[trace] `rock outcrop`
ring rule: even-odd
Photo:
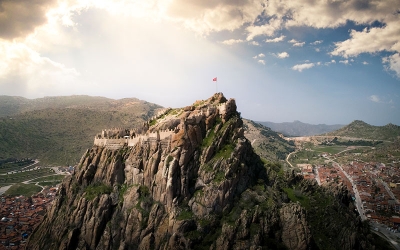
[[[138,143],[131,147],[125,146],[117,150],[95,145],[84,154],[75,173],[63,182],[55,200],[45,219],[28,240],[28,249],[196,249],[317,249],[326,246],[336,246],[336,242],[321,242],[328,240],[315,232],[330,225],[310,223],[308,213],[316,192],[320,197],[329,197],[332,211],[327,217],[335,217],[340,211],[348,223],[335,228],[343,243],[343,249],[371,249],[371,243],[367,241],[361,224],[350,222],[357,220],[348,203],[350,197],[342,190],[338,193],[325,191],[313,183],[308,182],[293,173],[283,173],[278,164],[264,164],[254,152],[249,141],[244,136],[243,124],[233,99],[228,100],[219,92],[206,101],[199,101],[182,109],[172,109],[145,125],[149,133],[162,129],[173,129],[175,133],[163,140],[155,140]],[[299,202],[291,196],[294,190]]]

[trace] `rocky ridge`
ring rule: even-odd
[[[278,164],[263,163],[253,150],[249,141],[244,137],[243,122],[237,110],[234,99],[227,100],[220,92],[206,100],[181,109],[172,109],[146,124],[143,129],[149,133],[159,130],[174,129],[174,134],[163,140],[144,141],[132,147],[125,146],[116,151],[95,145],[84,154],[74,174],[62,183],[55,200],[44,221],[34,232],[28,241],[28,249],[245,249],[335,249],[338,245],[342,249],[374,249],[368,237],[368,231],[352,211],[351,198],[344,188],[318,187],[315,183],[307,181],[291,172],[285,173]],[[331,239],[331,235],[339,235],[340,239]],[[343,216],[344,220],[337,221],[336,216]]]

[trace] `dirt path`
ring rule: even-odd
[[[1,195],[7,191],[12,185],[7,185],[9,186],[4,186],[0,188],[0,195]]]

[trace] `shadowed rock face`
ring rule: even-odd
[[[311,249],[316,247],[307,217],[307,211],[298,203],[289,202],[282,191],[284,187],[302,182],[301,178],[291,173],[280,175],[270,166],[265,166],[254,152],[249,142],[243,135],[243,124],[233,99],[227,100],[220,92],[207,100],[199,101],[183,109],[169,111],[154,122],[147,124],[148,133],[161,129],[174,129],[172,136],[160,141],[155,140],[138,143],[133,147],[124,147],[118,150],[95,146],[84,154],[74,174],[63,182],[55,200],[45,219],[32,235],[28,244],[28,249],[201,249],[257,249],[266,248]],[[344,235],[346,245],[342,249],[352,249],[361,242],[357,234],[347,241],[350,236]],[[302,190],[307,193],[316,186],[312,183],[303,183]],[[341,201],[351,197],[336,194]],[[364,246],[358,249],[369,248],[368,242],[364,242]]]

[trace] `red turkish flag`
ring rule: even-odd
[[[214,80],[212,81],[217,81],[217,77],[216,77],[212,79]]]

